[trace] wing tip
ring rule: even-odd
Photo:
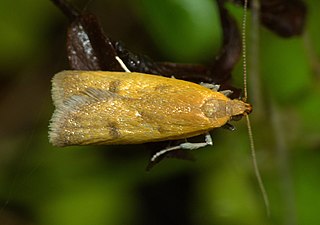
[[[64,86],[65,78],[69,75],[71,71],[69,71],[65,70],[57,73],[54,75],[51,81],[52,85],[51,93],[52,99],[54,103],[55,106],[61,104],[64,98]]]
[[[65,94],[65,84],[68,77],[77,75],[83,71],[63,70],[63,71],[56,73],[51,80],[52,84],[52,98],[55,108],[56,108],[53,114],[49,124],[49,130],[48,135],[49,141],[52,145],[57,147],[61,147],[69,145],[66,140],[63,134],[63,128],[66,122],[67,116],[72,109],[77,105],[85,102],[85,98],[78,96],[73,96],[65,100],[64,92]]]
[[[63,112],[62,112],[58,109],[56,109],[53,114],[49,124],[49,130],[48,135],[49,141],[53,146],[57,147],[61,147],[66,146],[65,140],[62,137],[62,128],[64,123]]]

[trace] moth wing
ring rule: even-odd
[[[49,136],[52,143],[57,146],[91,144],[117,144],[140,143],[163,140],[186,138],[203,133],[213,128],[212,122],[203,113],[201,106],[208,98],[215,98],[222,95],[196,84],[184,81],[152,75],[136,73],[91,71],[64,71],[55,75],[53,82],[52,95],[56,109],[51,120]]]
[[[118,79],[113,76],[108,76],[108,72],[96,71],[83,71],[69,70],[56,73],[52,80],[52,98],[55,105],[63,104],[63,102],[67,100],[71,97],[77,95],[82,95],[89,87],[94,89],[107,90],[114,93],[118,85]]]
[[[89,87],[95,89],[99,89],[109,91],[126,97],[139,98],[149,94],[156,93],[164,96],[169,93],[177,93],[186,90],[190,93],[193,92],[193,94],[202,93],[202,95],[208,95],[212,94],[212,91],[199,85],[184,81],[171,78],[167,78],[159,76],[140,73],[115,72],[97,71],[76,71],[63,71],[56,74],[52,80],[52,97],[55,105],[59,105],[64,101],[75,95],[81,95]]]
[[[187,96],[183,92],[175,98],[172,95],[160,96],[155,93],[138,99],[125,97],[106,90],[87,88],[87,90],[77,95],[72,96],[56,105],[56,109],[51,120],[49,136],[50,142],[57,146],[96,144],[119,144],[142,143],[163,140],[174,139],[193,136],[202,133],[210,129],[210,124],[208,120],[199,109],[199,107],[195,107],[191,96]]]

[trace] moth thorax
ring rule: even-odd
[[[209,99],[203,104],[202,109],[203,113],[209,118],[216,118],[216,119],[228,116],[229,117],[240,115],[249,114],[252,110],[252,109],[251,105],[240,100],[235,99],[233,100],[212,99]]]
[[[208,99],[202,106],[201,108],[206,117],[210,118],[214,118],[216,119],[224,117],[228,116],[227,115],[227,113],[226,100],[218,99]]]

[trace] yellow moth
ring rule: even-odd
[[[53,77],[52,97],[56,108],[51,121],[49,135],[50,142],[56,146],[100,144],[108,145],[119,144],[134,144],[186,138],[208,133],[212,129],[223,126],[234,116],[251,113],[251,105],[237,99],[231,99],[216,90],[193,83],[181,80],[159,76],[139,73],[92,71],[62,71]],[[192,149],[202,147],[202,143],[194,144],[189,147],[182,147]],[[207,138],[205,145],[212,144],[211,139]]]
[[[235,116],[242,115],[248,115],[252,110],[252,106],[244,101],[237,99],[231,99],[227,97],[228,91],[219,92],[216,85],[205,84],[201,85],[181,80],[154,75],[130,72],[82,71],[70,70],[72,71],[63,71],[55,75],[52,81],[52,98],[56,108],[51,119],[49,134],[49,140],[55,146],[84,145],[106,145],[135,144],[187,138],[202,134],[206,134],[204,143],[183,143],[178,146],[169,147],[156,153],[151,159],[152,162],[161,155],[169,151],[180,149],[186,149],[190,150],[212,145],[212,140],[208,131],[223,126]],[[254,165],[259,184],[268,210],[269,210],[268,201],[258,169],[255,157],[252,135],[248,116],[247,119]],[[126,67],[122,65],[124,69],[128,71]]]
[[[251,104],[246,103],[247,96],[246,79],[246,57],[245,32],[247,1],[245,0],[244,5],[243,31],[242,35],[244,72],[244,100],[227,98],[228,91],[218,91],[218,85],[206,84],[201,85],[181,80],[154,75],[130,72],[120,58],[115,56],[119,63],[126,72],[86,71],[63,71],[55,75],[52,81],[52,97],[56,108],[51,120],[49,132],[49,140],[55,146],[84,145],[107,145],[134,144],[182,139],[205,134],[205,143],[192,143],[186,142],[177,146],[169,147],[155,154],[150,161],[154,161],[159,156],[169,151],[180,149],[195,149],[213,144],[208,131],[222,126],[231,120],[233,116],[246,115],[250,140],[250,146],[255,171],[268,213],[269,215],[269,202],[257,165],[250,123],[248,115],[252,110]]]

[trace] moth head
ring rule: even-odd
[[[241,100],[235,99],[234,99],[230,101],[227,107],[227,108],[229,112],[228,114],[232,117],[233,120],[237,120],[237,118],[241,118],[242,116],[250,114],[252,111],[252,105]]]

